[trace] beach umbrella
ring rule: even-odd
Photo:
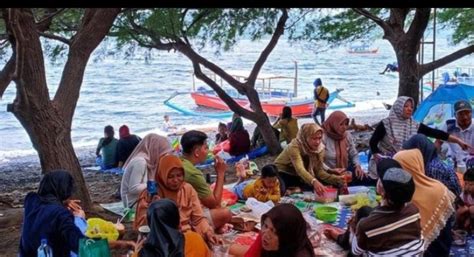
[[[440,128],[444,125],[446,120],[454,118],[454,103],[460,100],[467,100],[474,106],[474,86],[463,84],[442,84],[423,101],[419,105],[413,117],[416,121],[421,122],[431,127]]]

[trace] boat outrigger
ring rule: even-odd
[[[262,107],[268,116],[279,116],[284,106],[290,106],[292,109],[292,113],[294,117],[310,116],[313,110],[314,101],[311,97],[297,98],[297,64],[295,61],[295,77],[290,77],[267,74],[261,74],[257,77],[257,81],[262,81],[261,85],[255,86],[259,95]],[[194,75],[192,92],[183,92],[174,94],[164,101],[165,105],[185,115],[201,116],[213,118],[221,118],[231,116],[232,113],[226,103],[220,99],[214,91],[202,87],[196,88]],[[189,110],[170,101],[177,96],[183,94],[190,94],[196,105],[216,110],[225,111],[223,112],[198,112]],[[329,109],[338,109],[350,107],[354,107],[354,104],[338,95],[344,89],[337,89],[330,93],[328,102],[329,104]],[[245,95],[241,95],[234,89],[227,89],[223,87],[221,79],[220,83],[221,87],[241,106],[248,109],[250,108],[249,102]],[[273,88],[271,83],[278,79],[293,80],[293,90],[286,88]],[[249,72],[239,71],[231,71],[228,73],[237,79],[247,79]],[[335,99],[339,99],[343,103],[339,104],[331,104]],[[212,77],[216,82],[217,80],[215,73]]]

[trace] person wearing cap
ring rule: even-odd
[[[394,103],[388,116],[381,121],[377,126],[369,142],[372,157],[369,163],[369,176],[376,179],[375,163],[385,156],[392,156],[397,152],[401,150],[403,143],[416,134],[422,134],[426,136],[455,143],[456,143],[463,149],[468,149],[469,145],[464,141],[455,135],[451,135],[442,130],[432,128],[422,123],[417,122],[411,117],[414,109],[414,101],[411,97],[405,96],[400,96]]]
[[[377,207],[370,213],[368,217],[361,219],[357,225],[356,232],[352,239],[352,254],[357,255],[366,254],[370,256],[421,256],[424,250],[424,241],[422,236],[421,227],[420,214],[418,209],[411,201],[415,191],[415,183],[413,177],[406,171],[402,169],[400,164],[394,160],[390,159],[383,159],[377,165],[377,170],[379,177],[377,184],[377,190],[383,199],[381,206]]]
[[[312,116],[315,122],[319,125],[321,125],[325,120],[325,113],[326,109],[328,106],[329,92],[327,88],[322,85],[322,81],[319,77],[313,82],[314,88],[314,99],[315,103],[314,106],[314,110],[312,114]],[[321,116],[321,122],[318,121],[317,116]]]
[[[474,146],[474,130],[472,114],[472,106],[468,101],[464,100],[458,100],[454,105],[455,119],[448,119],[441,129],[451,135],[459,138],[471,146]],[[469,153],[468,149],[462,149],[459,145],[448,142],[448,155],[455,157],[459,161],[466,161],[469,157]]]
[[[422,233],[425,243],[425,251],[424,256],[449,256],[451,246],[453,239],[451,234],[451,230],[455,212],[454,205],[456,197],[445,185],[438,181],[427,176],[425,172],[424,162],[421,151],[416,149],[404,150],[397,153],[393,158],[400,163],[403,169],[410,173],[415,183],[415,192],[411,201],[419,208]]]

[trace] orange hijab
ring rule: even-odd
[[[160,165],[155,175],[155,180],[158,185],[158,195],[162,198],[168,198],[174,201],[178,206],[182,206],[179,202],[178,196],[178,192],[182,190],[185,183],[184,180],[184,169],[181,161],[178,156],[170,155],[165,155],[160,160]],[[167,186],[167,179],[172,169],[177,168],[181,170],[183,174],[183,182],[178,190],[170,190]]]
[[[440,182],[425,175],[424,162],[421,152],[417,149],[399,151],[393,158],[400,163],[403,169],[411,174],[415,183],[415,192],[411,201],[418,207],[420,213],[422,233],[426,243],[424,248],[427,248],[432,241],[438,237],[439,233],[445,226],[448,219],[455,211],[453,207],[455,196],[447,187]]]
[[[346,138],[346,131],[341,128],[341,124],[349,120],[347,116],[343,112],[339,111],[334,111],[323,124],[322,127],[324,129],[324,133],[329,137],[335,141],[336,159],[336,168],[346,168],[348,165],[349,158],[347,149],[348,145]]]

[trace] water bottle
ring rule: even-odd
[[[43,238],[42,240],[41,238],[41,245],[38,247],[37,254],[38,257],[53,257],[52,249],[51,248],[47,243],[47,239]]]

